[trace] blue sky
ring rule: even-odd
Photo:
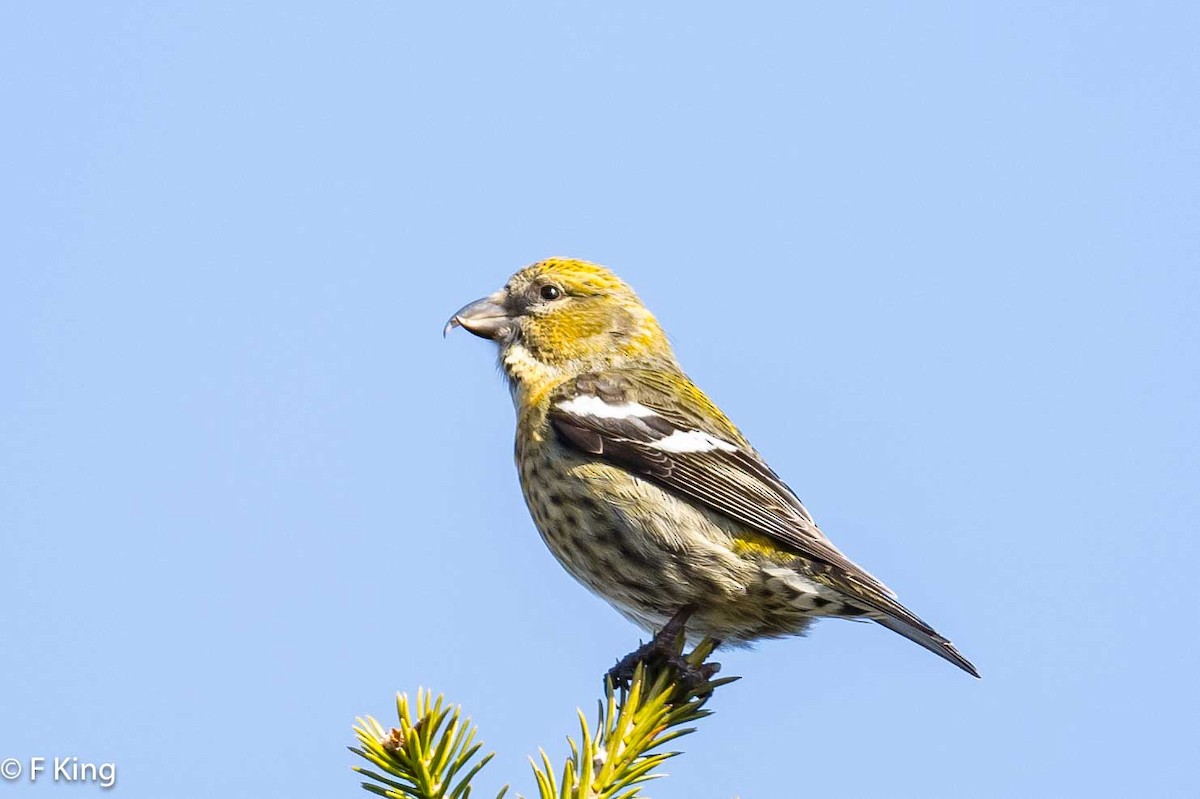
[[[0,13],[0,358],[6,377],[0,403],[0,758],[62,755],[117,763],[119,796],[361,795],[346,747],[356,714],[390,718],[393,692],[431,685],[465,706],[498,756],[479,784],[534,789],[524,758],[542,744],[559,760],[578,705],[592,709],[600,674],[641,634],[557,567],[528,520],[511,463],[512,409],[485,342],[439,333],[448,314],[529,262],[556,253],[608,263],[636,287],[670,332],[687,371],[725,408],[840,545],[952,638],[984,673],[979,682],[879,627],[826,621],[809,636],[724,654],[725,672],[739,674],[654,797],[1193,795],[1200,791],[1198,728],[1200,404],[1200,15],[1194,3],[829,4],[619,6],[597,3],[373,4],[8,4]],[[17,782],[17,794],[64,790]]]

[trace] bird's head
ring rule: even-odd
[[[490,339],[499,345],[501,366],[516,386],[536,384],[586,372],[637,364],[675,367],[675,359],[661,327],[630,287],[605,267],[579,260],[552,258],[532,264],[514,274],[500,291],[464,306],[449,319],[444,332],[459,326],[479,337]]]

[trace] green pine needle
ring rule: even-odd
[[[683,684],[675,667],[664,663],[638,664],[628,689],[617,689],[608,680],[593,729],[582,711],[578,711],[579,737],[568,739],[570,753],[559,772],[544,750],[539,750],[540,762],[531,758],[539,799],[637,799],[643,783],[665,775],[658,772],[660,766],[679,751],[660,751],[663,746],[695,731],[689,726],[712,713],[703,707],[715,689],[738,678],[709,679],[698,684]],[[386,730],[374,717],[358,718],[354,731],[361,746],[349,748],[378,770],[356,765],[352,768],[367,779],[361,786],[375,795],[397,799],[469,799],[473,777],[493,758],[494,752],[478,757],[482,744],[475,741],[477,729],[458,707],[447,706],[442,696],[420,689],[413,707],[405,693],[397,694],[398,727]],[[715,642],[706,638],[685,659],[693,668],[702,666],[715,648]],[[681,657],[684,643],[682,634],[675,643],[675,655]],[[496,797],[502,799],[509,790],[505,785]]]

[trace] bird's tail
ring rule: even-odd
[[[885,616],[874,616],[873,620],[885,627],[899,634],[959,667],[976,678],[981,677],[975,666],[958,651],[949,640],[939,634],[927,624],[895,602],[903,614],[889,613]]]
[[[980,677],[978,670],[949,641],[898,601],[895,592],[853,563],[849,563],[849,568],[835,568],[827,565],[822,568],[810,563],[808,567],[814,579],[837,590],[865,612],[866,617],[899,634],[959,667],[976,678]]]

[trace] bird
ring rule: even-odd
[[[501,289],[454,312],[442,333],[458,328],[495,343],[516,411],[515,459],[524,501],[545,544],[567,572],[630,620],[653,633],[686,625],[686,636],[709,636],[727,647],[748,645],[760,640],[804,634],[816,618],[837,618],[875,621],[979,678],[979,671],[946,638],[899,602],[894,591],[847,557],[818,526],[808,510],[729,419],[684,372],[661,325],[629,285],[604,266],[578,259],[555,257],[532,263],[513,274]]]

